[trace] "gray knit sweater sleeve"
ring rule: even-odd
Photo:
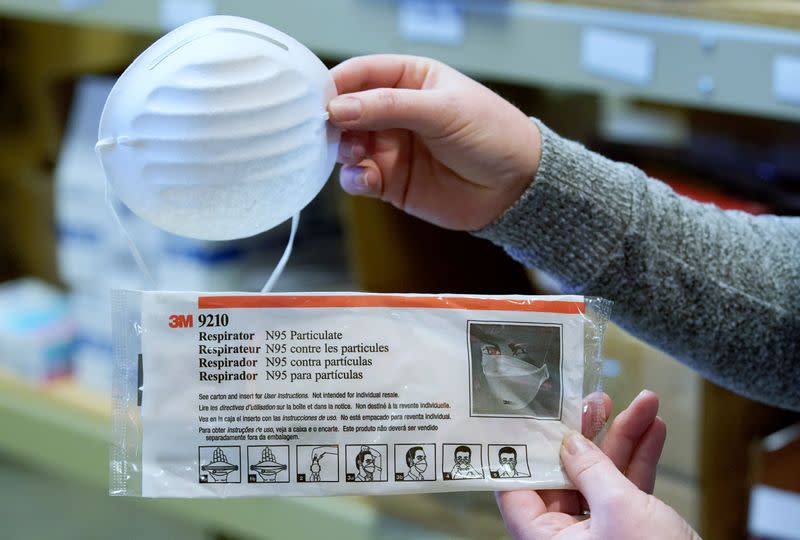
[[[562,138],[539,122],[542,138],[542,156],[538,173],[524,195],[496,221],[475,234],[503,246],[510,255],[527,266],[539,268],[557,279],[568,291],[605,297],[614,301],[614,320],[633,334],[675,356],[711,380],[741,394],[782,407],[800,411],[800,218],[758,217],[735,211],[726,211],[679,196],[665,185],[630,165],[614,162]]]

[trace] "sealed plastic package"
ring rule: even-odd
[[[115,356],[111,494],[153,497],[232,497],[237,496],[390,494],[424,492],[563,488],[569,486],[559,461],[559,446],[567,430],[581,430],[582,397],[600,388],[600,349],[609,309],[608,301],[582,297],[338,294],[230,294],[116,291],[113,297]]]

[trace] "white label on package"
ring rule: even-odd
[[[263,295],[142,292],[142,495],[154,497],[225,497],[232,496],[370,494],[563,487],[567,484],[558,456],[562,437],[570,429],[580,429],[584,366],[584,302],[582,297],[503,297],[343,294]]]

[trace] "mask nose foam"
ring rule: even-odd
[[[488,355],[484,353],[482,357],[482,367],[489,389],[496,399],[509,409],[521,409],[530,404],[536,396],[543,382],[550,376],[546,364],[537,368],[529,363],[514,357],[505,355]]]

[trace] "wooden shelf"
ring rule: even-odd
[[[666,15],[761,25],[800,29],[800,3],[794,0],[785,0],[781,1],[769,0],[752,1],[748,0],[584,0],[580,2],[560,0],[550,0],[555,3],[559,3],[611,9],[626,10],[656,15]]]

